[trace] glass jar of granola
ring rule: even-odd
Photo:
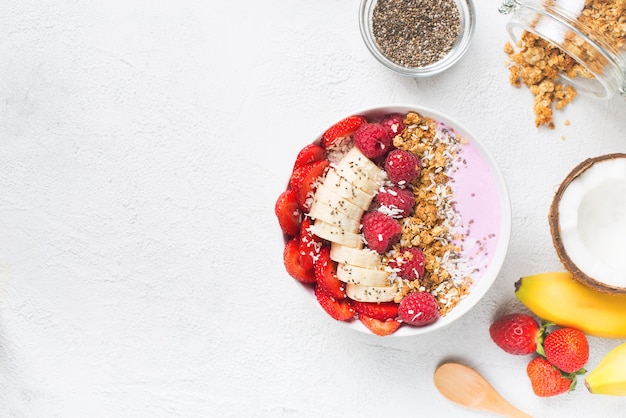
[[[504,0],[499,10],[503,14],[511,15],[506,28],[515,46],[508,44],[506,51],[515,63],[510,67],[512,84],[523,82],[535,88],[535,95],[541,94],[541,82],[547,79],[553,83],[542,88],[557,88],[565,104],[574,97],[577,91],[587,92],[597,97],[608,99],[618,93],[626,98],[626,0]],[[559,78],[566,81],[568,92],[564,85],[554,81]]]

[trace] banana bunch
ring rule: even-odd
[[[620,396],[626,396],[626,342],[610,351],[588,375],[585,379],[585,384],[590,393],[595,394],[600,394]]]
[[[580,283],[568,272],[550,272],[523,277],[515,283],[515,292],[518,299],[536,315],[543,319],[562,326],[567,326],[579,329],[589,335],[606,338],[626,338],[626,295],[605,293],[593,289]],[[626,371],[626,356],[624,362]]]
[[[381,255],[363,246],[363,240],[359,231],[362,216],[368,208],[387,176],[378,166],[361,153],[357,147],[353,147],[336,166],[331,166],[322,183],[317,187],[308,215],[315,220],[311,231],[316,235],[331,242],[330,258],[337,263],[337,278],[344,283],[347,296],[354,300],[365,302],[378,302],[393,301],[398,291],[397,285],[388,283],[389,273],[383,270]]]

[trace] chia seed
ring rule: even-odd
[[[373,35],[382,53],[389,59],[399,65],[406,67],[424,67],[435,63],[443,59],[452,48],[460,34],[461,23],[459,10],[454,0],[378,0],[373,11],[372,20]]]

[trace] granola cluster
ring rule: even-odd
[[[516,87],[520,87],[522,83],[528,87],[534,96],[533,108],[535,115],[535,127],[545,125],[552,129],[554,128],[553,115],[553,108],[560,110],[573,101],[577,94],[576,90],[571,86],[557,82],[561,73],[571,78],[579,76],[586,77],[593,77],[570,56],[557,47],[543,39],[529,32],[524,32],[518,45],[519,49],[516,53],[510,42],[505,44],[505,50],[511,61],[509,69],[509,82]]]
[[[508,41],[505,45],[505,53],[510,57],[509,79],[512,85],[519,87],[524,83],[534,96],[533,109],[536,116],[535,127],[544,126],[554,129],[553,109],[560,110],[573,101],[577,94],[575,89],[558,81],[560,75],[573,79],[579,77],[591,79],[595,76],[571,57],[575,56],[594,73],[600,73],[607,64],[606,58],[592,45],[572,31],[567,32],[563,41],[563,50],[530,32],[525,31],[517,45],[517,52]],[[593,40],[617,53],[626,50],[626,0],[587,0],[575,23],[576,28]],[[542,2],[547,9],[559,7],[552,0]]]
[[[453,227],[458,220],[454,217],[452,191],[449,185],[449,173],[458,148],[464,140],[443,128],[433,118],[423,117],[416,113],[409,112],[404,122],[406,129],[394,138],[394,146],[415,153],[423,161],[421,175],[411,183],[416,202],[414,213],[402,220],[403,231],[401,241],[393,247],[397,252],[401,247],[414,246],[421,248],[425,256],[425,271],[424,276],[413,281],[402,280],[396,300],[400,300],[411,291],[426,291],[434,295],[438,302],[440,313],[443,317],[458,304],[462,298],[468,294],[472,283],[470,276],[464,272],[452,271],[450,262],[460,256],[460,248],[454,244]]]

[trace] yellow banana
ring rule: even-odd
[[[626,342],[612,349],[588,375],[585,379],[585,384],[588,390],[593,394],[602,394],[620,396],[626,396]]]
[[[559,325],[577,328],[589,335],[606,338],[626,338],[626,295],[605,293],[593,289],[580,283],[567,272],[549,272],[540,274],[522,277],[515,283],[515,292],[518,299],[536,315],[541,318]]]

